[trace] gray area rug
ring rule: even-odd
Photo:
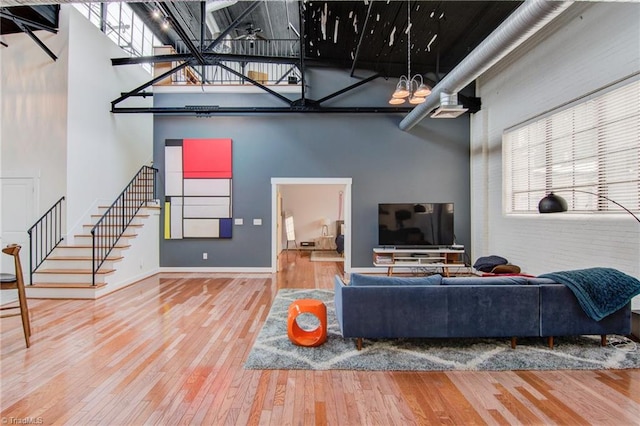
[[[266,321],[245,363],[245,369],[359,370],[388,371],[505,370],[615,369],[640,368],[640,347],[618,336],[610,336],[609,346],[600,347],[600,336],[557,337],[554,350],[547,347],[545,338],[519,338],[517,349],[511,350],[509,339],[386,339],[374,340],[364,339],[363,349],[359,352],[355,346],[355,339],[343,339],[335,315],[332,291],[319,290],[283,289],[278,292]],[[289,341],[286,328],[288,307],[295,300],[305,298],[320,299],[327,305],[328,335],[327,342],[317,348],[299,347]],[[318,320],[311,315],[306,314],[298,317],[300,326],[304,329],[314,329]]]

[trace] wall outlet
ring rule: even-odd
[[[208,258],[208,253],[204,252],[202,254],[202,258],[203,260],[207,260]]]

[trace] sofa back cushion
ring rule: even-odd
[[[424,277],[402,277],[384,276],[364,275],[353,273],[350,279],[350,286],[399,286],[401,285],[406,286],[429,285],[440,285],[442,280],[442,276],[438,274]]]
[[[529,277],[528,276],[527,280],[530,285],[549,285],[553,284],[562,285],[549,278]]]
[[[460,277],[442,278],[442,285],[468,285],[482,286],[495,285],[527,285],[528,281],[526,277],[514,276],[492,276],[488,277]]]

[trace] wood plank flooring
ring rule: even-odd
[[[77,425],[177,425],[419,425],[426,424],[473,425],[579,425],[640,425],[640,371],[399,372],[243,370],[243,363],[279,288],[332,288],[332,275],[342,272],[338,263],[309,261],[308,253],[282,255],[283,271],[277,274],[160,274],[98,300],[29,300],[33,332],[31,349],[25,349],[19,317],[0,319],[0,414],[3,424],[31,423]]]

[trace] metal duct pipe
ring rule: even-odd
[[[477,47],[466,57],[432,89],[432,93],[424,103],[417,106],[401,121],[399,126],[401,130],[408,131],[440,104],[440,93],[457,93],[516,48],[571,5],[572,1],[527,0],[517,9]]]

